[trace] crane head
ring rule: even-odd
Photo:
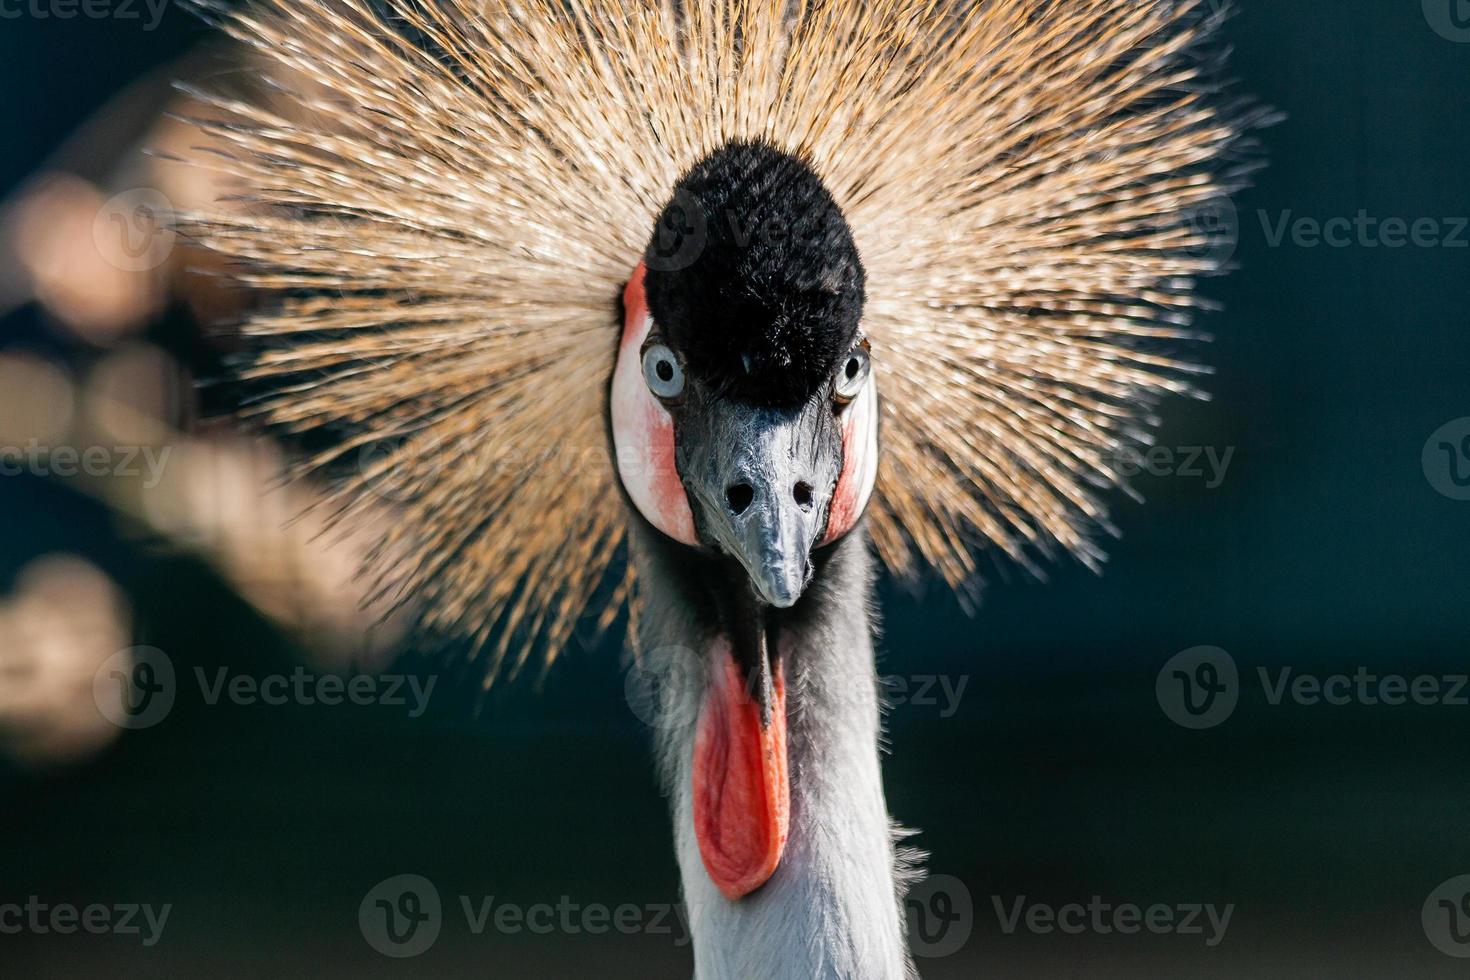
[[[876,473],[877,403],[869,346],[860,329],[867,280],[854,240],[840,209],[817,175],[804,162],[762,143],[733,143],[712,153],[685,175],[657,220],[652,240],[625,293],[625,325],[612,387],[612,424],[619,474],[633,504],[658,531],[684,544],[729,555],[744,568],[757,601],[779,609],[794,606],[811,580],[813,551],[852,530],[865,507]]]

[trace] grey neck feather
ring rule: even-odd
[[[664,684],[659,750],[662,772],[672,804],[677,854],[693,940],[697,980],[814,980],[898,980],[915,975],[906,948],[893,834],[883,795],[879,758],[880,709],[870,622],[871,561],[864,531],[855,531],[838,545],[782,628],[780,642],[787,677],[789,766],[791,789],[790,835],[781,864],[765,886],[734,903],[722,897],[705,872],[693,827],[691,766],[695,722],[704,697],[709,625],[702,622],[688,576],[679,574],[649,529],[642,528],[634,548],[646,601],[639,634],[648,664],[673,674]]]

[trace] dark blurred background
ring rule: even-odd
[[[1116,498],[1120,538],[1102,577],[1064,561],[1043,585],[1001,568],[973,618],[937,585],[916,594],[885,581],[881,669],[909,687],[889,718],[888,799],[948,888],[960,949],[920,961],[925,977],[1464,977],[1470,913],[1453,878],[1470,873],[1469,705],[1381,703],[1355,686],[1340,705],[1273,698],[1261,676],[1433,676],[1446,696],[1469,669],[1465,564],[1470,520],[1470,344],[1465,340],[1470,201],[1470,5],[1456,0],[1346,0],[1332,5],[1254,1],[1226,26],[1243,87],[1288,115],[1264,135],[1271,166],[1233,203],[1239,271],[1205,286],[1224,311],[1209,316],[1212,401],[1168,403],[1156,455],[1134,480],[1147,505]],[[0,976],[687,976],[689,949],[655,908],[678,900],[666,809],[651,772],[648,731],[624,697],[620,634],[573,644],[539,687],[531,677],[481,693],[452,650],[408,655],[396,620],[377,627],[350,572],[363,544],[285,522],[314,492],[269,493],[280,453],[206,421],[193,382],[217,373],[228,345],[200,336],[199,322],[236,311],[241,296],[185,271],[204,261],[146,224],[153,195],[187,206],[210,190],[138,149],[190,140],[162,119],[171,76],[235,84],[241,61],[175,4],[101,4],[0,0],[0,450],[11,446],[0,502]],[[437,685],[419,718],[402,705],[210,704],[195,678],[387,671]],[[1234,906],[1225,936],[1007,931],[999,913],[1024,902]],[[438,942],[413,960],[380,956],[359,928],[358,907],[381,880],[406,873],[433,881],[446,909]],[[637,930],[473,931],[459,899],[640,908]],[[141,934],[4,930],[3,905],[171,907],[156,943]],[[93,681],[149,662],[161,650],[179,681],[172,709],[152,726],[128,731],[105,720]],[[1212,716],[1181,713],[1175,669],[1225,686]],[[56,447],[101,448],[91,475],[66,476]]]

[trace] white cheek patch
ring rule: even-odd
[[[860,394],[846,409],[842,418],[843,466],[832,500],[826,533],[821,543],[830,543],[850,531],[864,512],[875,485],[878,459],[876,373],[874,368]]]
[[[661,532],[685,544],[698,545],[691,508],[674,460],[674,426],[672,416],[649,390],[643,375],[641,352],[654,322],[648,311],[643,284],[645,268],[640,263],[624,291],[625,322],[611,389],[611,419],[617,470],[625,490],[640,513]]]

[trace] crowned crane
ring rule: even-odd
[[[246,203],[183,219],[206,244],[241,261],[240,278],[279,297],[246,328],[261,344],[243,379],[268,391],[254,409],[268,425],[331,439],[301,467],[340,472],[344,515],[375,490],[401,502],[401,519],[382,531],[383,589],[420,598],[426,629],[474,636],[489,676],[518,673],[537,649],[555,655],[585,614],[606,626],[626,607],[639,650],[676,651],[661,662],[694,679],[671,687],[658,747],[700,979],[895,978],[911,973],[901,904],[906,873],[884,799],[879,760],[880,709],[870,611],[876,556],[899,575],[928,563],[957,588],[974,582],[986,547],[1024,564],[1060,548],[1094,565],[1120,451],[1144,440],[1160,397],[1191,392],[1194,367],[1168,347],[1193,336],[1194,280],[1221,265],[1213,229],[1194,219],[1243,181],[1242,133],[1260,117],[1216,95],[1210,4],[1188,0],[778,0],[403,2],[265,0],[219,21],[257,51],[273,99],[257,103],[198,93],[215,110],[198,120]]]
[[[871,565],[863,535],[853,535],[874,484],[878,449],[876,383],[861,326],[866,278],[850,229],[834,199],[808,165],[764,143],[731,143],[716,150],[683,177],[624,296],[624,326],[611,386],[611,427],[619,476],[632,506],[632,547],[646,597],[641,633],[645,647],[688,650],[697,684],[673,684],[657,726],[700,977],[902,977],[907,959],[895,894],[893,847],[878,760],[879,708],[869,616]]]

